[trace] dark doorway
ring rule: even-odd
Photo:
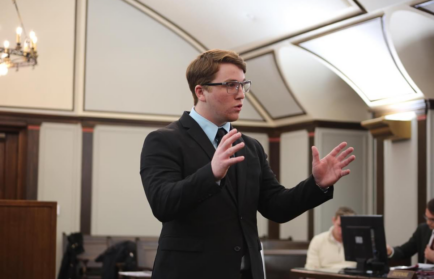
[[[25,199],[24,185],[25,161],[24,163],[25,155],[25,130],[4,129],[0,128],[0,199]]]

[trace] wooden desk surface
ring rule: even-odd
[[[371,277],[361,276],[342,274],[335,272],[320,271],[310,270],[303,268],[293,268],[295,269],[291,269],[291,274],[294,278],[297,277],[307,278],[322,279],[358,279],[375,278],[379,278],[377,277]]]

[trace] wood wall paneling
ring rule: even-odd
[[[384,215],[384,140],[380,139],[375,139],[376,145],[376,214],[380,215]]]
[[[309,139],[309,145],[308,143],[309,148],[308,152],[309,156],[309,165],[308,172],[310,176],[312,173],[312,151],[311,147],[315,145],[315,133],[313,129],[309,129],[309,135],[308,133]],[[308,211],[308,240],[310,241],[314,236],[314,209],[312,209]]]
[[[26,174],[27,172],[26,179],[26,189],[25,198],[28,200],[37,200],[38,182],[38,170],[39,152],[40,124],[38,125],[29,125],[27,129],[27,163]]]
[[[80,231],[85,234],[91,234],[91,224],[92,190],[92,175],[93,153],[93,142],[94,130],[93,126],[83,125],[82,132],[83,130],[82,145],[82,170],[81,193],[81,199],[80,222]]]
[[[425,213],[425,211],[427,200],[427,122],[426,115],[422,115],[418,117],[418,125],[417,129],[418,133],[417,161],[418,179],[417,212],[417,219],[418,223],[424,223],[425,221],[423,217]]]
[[[280,180],[280,135],[277,137],[270,137],[269,140],[269,150],[270,166],[272,170],[275,174],[277,179]],[[268,238],[271,239],[279,239],[280,237],[280,231],[279,224],[270,220],[269,219],[268,226]]]
[[[55,279],[56,231],[56,203],[52,202],[46,202],[6,200],[0,200],[0,275],[1,278],[27,279]]]

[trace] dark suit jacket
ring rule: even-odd
[[[213,175],[210,163],[215,150],[211,142],[198,124],[186,111],[179,120],[164,128],[151,133],[146,137],[141,156],[141,176],[146,195],[155,216],[163,225],[153,272],[153,278],[193,278],[222,279],[239,278],[241,259],[244,253],[250,254],[253,278],[263,278],[263,272],[258,235],[256,214],[258,210],[263,216],[276,222],[286,222],[333,197],[333,186],[325,194],[315,183],[312,176],[292,189],[286,189],[279,184],[270,168],[263,149],[259,142],[247,136],[242,136],[245,146],[236,156],[246,156],[244,161],[235,165],[237,174],[238,200],[225,178],[218,186]]]
[[[426,223],[422,223],[418,225],[416,230],[408,241],[400,246],[394,247],[394,253],[391,259],[404,259],[412,257],[414,254],[418,253],[418,262],[423,264],[425,260],[424,253],[425,249],[431,237],[432,231]]]

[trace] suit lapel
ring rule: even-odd
[[[182,116],[179,121],[189,135],[203,150],[208,156],[211,161],[216,150],[205,133],[196,121],[190,117],[188,112],[184,112]],[[245,160],[231,167],[236,167],[236,178],[238,194],[238,204],[241,204],[243,197],[245,188],[246,180],[246,162]],[[237,204],[236,196],[234,191],[234,187],[231,186],[229,181],[225,186],[235,204]],[[235,154],[237,156],[245,156],[244,148]],[[243,141],[242,137],[234,143],[237,144]]]
[[[215,151],[214,147],[205,133],[196,121],[190,117],[188,112],[184,112],[184,113],[180,119],[180,123],[181,123],[183,127],[187,129],[187,132],[192,139],[198,143],[198,144],[208,156],[211,161]]]

